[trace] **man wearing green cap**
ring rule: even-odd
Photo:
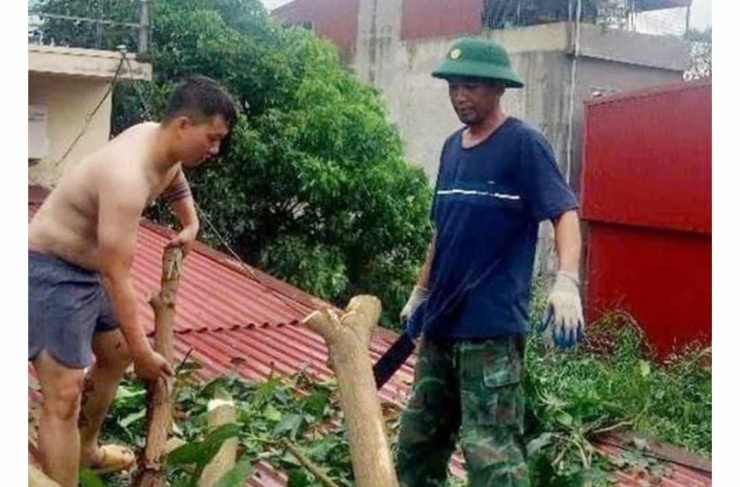
[[[555,242],[560,268],[549,295],[543,329],[545,340],[563,347],[573,346],[582,336],[583,321],[578,278],[580,237],[577,200],[559,172],[551,146],[537,129],[503,112],[499,102],[506,88],[521,88],[525,85],[512,69],[506,51],[493,41],[470,37],[456,42],[432,76],[448,81],[450,102],[464,126],[447,138],[443,146],[431,215],[436,232],[412,294],[401,315],[423,331],[412,396],[401,422],[397,466],[401,483],[405,487],[443,486],[447,476],[446,468],[458,438],[464,454],[471,487],[529,486],[523,432],[524,398],[522,383],[525,338],[529,330],[528,309],[538,228],[540,221],[551,220],[555,228]]]

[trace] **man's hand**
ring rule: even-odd
[[[199,228],[196,226],[189,226],[184,228],[172,239],[166,245],[167,248],[181,246],[183,253],[183,257],[187,256],[187,255],[192,248],[196,240]]]
[[[426,288],[416,285],[413,290],[407,302],[400,313],[400,317],[403,322],[407,321],[411,315],[416,309],[427,297],[428,292]]]
[[[566,271],[559,271],[548,298],[544,321],[544,340],[554,342],[558,347],[567,348],[574,346],[583,336],[584,322],[581,300],[579,292],[579,282],[576,276]]]
[[[134,357],[134,366],[136,375],[140,378],[147,381],[155,381],[161,378],[167,378],[173,375],[172,367],[164,357],[151,349]]]

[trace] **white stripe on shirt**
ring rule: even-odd
[[[485,196],[492,197],[500,199],[515,200],[519,200],[522,198],[518,195],[515,195],[499,193],[492,193],[473,190],[454,189],[450,190],[441,190],[437,192],[438,195],[442,195],[461,194],[466,195]]]

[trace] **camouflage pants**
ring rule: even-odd
[[[416,368],[412,396],[401,420],[397,461],[397,470],[402,487],[420,487],[445,486],[447,477],[447,466],[458,438],[464,455],[471,487],[529,487],[523,436],[524,394],[521,382],[524,345],[524,337],[503,337],[484,341],[444,343],[426,340],[422,343]]]

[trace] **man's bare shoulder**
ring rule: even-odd
[[[155,122],[142,122],[137,124],[130,126],[114,137],[109,141],[109,145],[120,142],[127,143],[131,141],[137,140],[141,137],[147,137],[154,133],[160,126],[160,124]]]
[[[102,191],[113,191],[117,194],[123,194],[145,202],[150,192],[150,187],[145,169],[147,160],[150,156],[148,140],[152,131],[157,124],[147,123],[142,123],[128,129],[120,134],[103,147],[91,155],[89,162],[91,173],[94,173],[98,188]]]
[[[139,164],[129,156],[124,155],[114,150],[109,151],[102,151],[96,155],[100,158],[92,161],[90,175],[91,182],[90,187],[94,189],[99,199],[116,198],[128,203],[145,205],[149,193],[146,175]]]

